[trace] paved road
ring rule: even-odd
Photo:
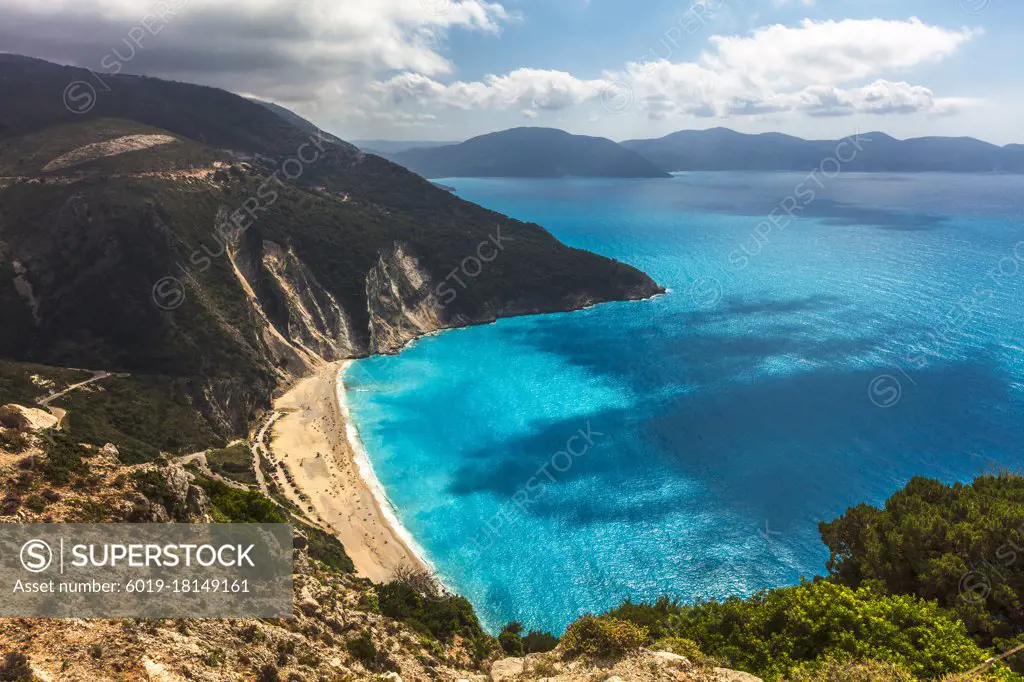
[[[49,408],[51,402],[73,391],[90,384],[107,378],[113,375],[110,372],[90,370],[84,370],[92,372],[93,376],[86,380],[72,385],[58,392],[53,393],[36,401],[40,406]],[[120,376],[128,376],[126,375],[117,375]]]

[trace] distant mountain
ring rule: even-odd
[[[310,121],[300,116],[294,112],[278,104],[253,98],[250,98],[251,101],[268,109],[301,130],[311,133],[315,133],[322,132],[320,128]],[[326,138],[333,142],[339,142],[341,139],[328,133],[323,133]]]
[[[389,140],[353,140],[352,143],[356,145],[360,150],[366,153],[371,153],[379,155],[392,155],[412,149],[417,148],[429,148],[454,145],[458,144],[458,141],[411,141]]]
[[[841,140],[807,140],[779,133],[743,134],[723,127],[700,131],[680,131],[661,138],[623,141],[621,146],[641,154],[652,162],[670,171],[707,170],[776,170],[799,171],[818,167],[824,159],[834,155]],[[878,131],[858,135],[860,150],[851,147],[840,150],[845,171],[865,172],[1024,172],[1024,145],[1011,145],[1001,147],[972,138],[930,137],[900,140]]]
[[[517,128],[476,137],[459,144],[430,148],[412,149],[386,157],[426,177],[598,177],[647,178],[668,177],[664,170],[638,154],[604,138],[573,135],[557,129],[541,128]]]

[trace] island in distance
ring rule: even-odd
[[[578,177],[653,178],[669,177],[667,172],[639,154],[605,138],[574,135],[558,129],[523,127],[478,136],[458,144],[427,148],[419,147],[384,155],[389,159],[425,177],[530,177],[537,178]]]
[[[779,133],[745,134],[725,128],[679,131],[660,138],[628,140],[619,143],[603,138],[573,135],[557,129],[539,128],[517,128],[472,138],[462,143],[403,142],[378,140],[359,146],[368,153],[377,153],[426,177],[530,177],[534,178],[581,177],[650,178],[666,177],[669,172],[704,171],[805,171],[818,166],[823,159],[833,155],[841,140],[808,140]],[[928,137],[899,140],[879,131],[851,135],[850,140],[856,143],[856,153],[843,165],[846,172],[896,172],[1024,173],[1024,144],[1011,144],[1002,147],[970,137]]]

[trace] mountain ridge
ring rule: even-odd
[[[623,140],[620,144],[670,171],[725,171],[732,170],[803,171],[819,166],[824,160],[837,155],[837,148],[846,140],[857,141],[856,153],[846,152],[841,160],[843,170],[851,172],[993,172],[1024,173],[1024,145],[999,146],[970,137],[951,137],[931,136],[899,140],[885,133],[876,131],[834,140],[810,140],[780,133],[745,134],[726,128],[713,128],[705,130],[680,130],[660,138]]]
[[[555,128],[520,127],[475,137],[459,144],[415,149],[386,155],[392,160],[426,177],[598,177],[649,178],[668,177],[667,173],[648,160],[606,138],[571,134]]]
[[[781,132],[743,133],[722,126],[701,130],[679,130],[658,138],[627,139],[616,143],[621,147],[635,152],[659,168],[669,172],[707,170],[723,171],[734,170],[795,171],[809,170],[835,154],[836,147],[845,139],[862,141],[864,146],[851,160],[842,162],[844,170],[858,172],[982,172],[1024,173],[1024,144],[1012,143],[1000,146],[969,136],[926,136],[901,139],[880,131],[855,134],[849,138],[833,139],[807,139]],[[566,135],[587,139],[608,139],[577,135],[551,128],[512,128],[475,137],[461,143],[374,141],[378,147],[387,150],[383,155],[414,170],[435,177],[479,176],[487,171],[450,159],[438,159],[442,155],[451,155],[454,149],[470,141],[487,139],[524,130],[558,131]],[[560,177],[554,172],[543,176],[497,171],[496,177]]]

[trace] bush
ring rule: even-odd
[[[196,481],[205,491],[210,499],[212,507],[212,515],[215,522],[222,523],[287,523],[287,518],[277,504],[257,491],[234,489],[221,482],[201,478]]]
[[[857,590],[822,580],[757,593],[748,599],[733,598],[722,602],[709,602],[678,608],[678,613],[669,615],[661,627],[675,636],[693,640],[705,654],[728,661],[731,667],[758,675],[768,681],[779,680],[804,665],[830,660],[878,660],[901,666],[917,677],[930,678],[966,670],[986,660],[989,654],[968,638],[964,625],[938,606],[909,595],[879,595],[866,588]]]
[[[30,444],[28,438],[22,433],[16,430],[9,430],[0,428],[0,448],[15,454],[19,454],[28,448]]]
[[[802,665],[790,675],[787,682],[915,682],[915,678],[905,669],[893,664],[875,661],[857,662],[840,662],[833,659],[829,659],[821,663]]]
[[[247,643],[260,643],[266,640],[266,635],[254,624],[250,624],[243,627],[239,632],[239,636]]]
[[[280,682],[280,676],[277,667],[272,664],[267,664],[261,669],[256,678],[257,682]]]
[[[355,569],[354,565],[341,543],[336,537],[317,528],[310,526],[302,525],[301,527],[308,540],[308,555],[329,567],[345,573],[352,573]]]
[[[606,613],[611,616],[629,621],[639,626],[647,628],[650,638],[656,640],[672,634],[664,628],[669,616],[681,614],[682,608],[679,602],[666,596],[661,596],[653,604],[641,603],[635,603],[628,599],[618,607]]]
[[[379,613],[380,611],[379,597],[375,591],[367,591],[360,595],[358,603],[360,609],[367,612],[375,613]]]
[[[395,581],[376,587],[381,614],[403,622],[421,633],[428,634],[441,641],[450,641],[457,635],[473,640],[480,638],[485,634],[469,601],[462,597],[450,595],[432,598],[422,594],[409,584],[402,581]]]
[[[499,644],[506,654],[513,657],[520,657],[524,655],[524,650],[522,638],[518,633],[506,630],[499,633],[498,640]]]
[[[347,641],[346,646],[348,652],[366,668],[369,670],[375,669],[378,664],[379,652],[373,641],[369,630],[364,630],[352,639]]]
[[[30,495],[25,501],[25,505],[31,512],[40,513],[44,511],[47,505],[47,503],[44,497],[40,495]]]
[[[620,656],[637,649],[648,641],[648,629],[606,614],[601,616],[585,615],[570,625],[561,639],[567,653],[574,655],[590,655],[603,658]]]
[[[478,666],[482,666],[484,662],[490,659],[494,652],[500,648],[497,639],[487,634],[484,634],[475,638],[470,641],[471,654],[473,662]]]
[[[224,477],[241,483],[253,485],[257,484],[257,479],[253,467],[253,456],[248,446],[244,444],[237,444],[221,449],[207,450],[206,457],[210,470]]]
[[[2,665],[0,665],[0,681],[7,682],[31,682],[33,679],[33,673],[27,657],[19,652],[11,652],[7,654]]]
[[[849,509],[835,521],[820,524],[821,536],[830,551],[828,566],[832,579],[854,588],[869,584],[892,594],[913,594],[954,610],[967,626],[968,631],[982,646],[1000,645],[1004,647],[1024,629],[1024,511],[1024,476],[1009,474],[980,476],[968,485],[957,483],[952,485],[917,477],[888,499],[882,509],[863,504]]]
[[[44,447],[47,456],[40,466],[40,470],[45,478],[52,483],[63,485],[68,483],[73,475],[80,475],[89,471],[81,459],[90,455],[89,451],[62,432],[53,432],[52,437],[48,439]]]
[[[523,643],[524,653],[528,654],[533,653],[545,653],[554,649],[559,644],[559,639],[549,632],[545,632],[537,630],[531,630],[523,639]]]

